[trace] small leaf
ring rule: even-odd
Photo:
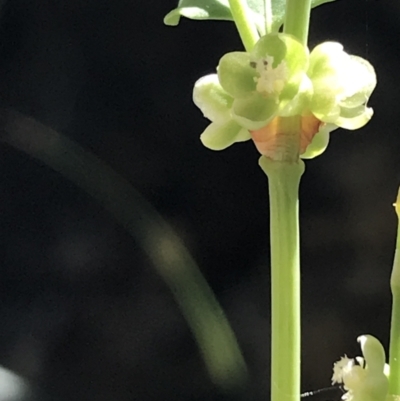
[[[178,25],[181,16],[195,20],[228,20],[233,21],[228,0],[180,0],[177,8],[168,13],[164,18],[164,23],[170,26],[174,26]],[[286,0],[272,0],[272,32],[278,32],[284,21],[286,4]],[[248,5],[253,14],[254,22],[260,31],[265,19],[264,8],[264,0],[247,0]],[[311,3],[312,8],[335,0],[312,0]]]
[[[164,18],[164,23],[167,25],[174,26],[178,25],[181,16],[191,19],[198,20],[233,20],[233,18],[230,9],[228,0],[180,0],[177,8],[168,13]]]
[[[314,8],[323,4],[335,1],[336,0],[312,0],[311,5],[312,8]]]

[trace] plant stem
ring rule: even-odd
[[[259,38],[255,23],[252,21],[252,17],[249,9],[247,4],[245,0],[229,0],[230,9],[237,28],[242,41],[246,51],[250,52]]]
[[[300,263],[298,201],[298,192],[300,180],[304,170],[304,164],[300,159],[296,162],[274,161],[261,156],[260,165],[268,177],[269,186],[270,212],[271,262],[271,323],[272,327],[271,340],[271,401],[300,401]]]
[[[395,254],[391,279],[391,288],[393,300],[392,303],[391,330],[390,337],[389,360],[390,369],[389,384],[389,394],[400,396],[400,188],[395,205],[396,212],[399,220],[398,225],[397,237]]]
[[[304,164],[299,158],[299,140],[288,135],[288,142],[285,148],[290,150],[291,158],[295,157],[295,162],[289,160],[281,163],[264,159],[262,166],[269,178],[271,235],[272,334],[271,341],[271,401],[300,401],[301,365],[300,367],[301,349],[300,276],[298,198],[298,192],[301,175],[304,171]],[[286,7],[284,27],[283,33],[294,35],[304,46],[307,46],[311,6],[311,0],[286,0]],[[285,124],[289,127],[299,125],[301,120],[301,116],[294,116]]]
[[[307,45],[309,25],[310,21],[311,0],[286,0],[286,9],[284,27],[284,33],[290,34],[296,37],[303,45]]]
[[[264,0],[264,4],[265,24],[265,28],[266,34],[267,34],[271,33],[272,29],[272,7],[271,0]]]

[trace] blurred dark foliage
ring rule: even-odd
[[[133,184],[173,226],[194,256],[227,313],[250,368],[250,381],[245,391],[225,395],[211,383],[187,325],[169,291],[135,241],[89,196],[46,166],[3,144],[0,159],[0,256],[0,363],[31,381],[40,401],[221,400],[265,400],[269,391],[269,228],[267,182],[257,164],[258,155],[251,143],[237,145],[221,153],[208,151],[199,143],[199,135],[207,123],[191,102],[192,85],[198,77],[213,71],[223,53],[242,48],[233,23],[182,21],[178,28],[164,27],[162,17],[177,4],[172,0],[3,0],[0,24],[0,107],[15,109],[69,136],[102,158]],[[309,47],[326,40],[341,41],[348,52],[368,58],[378,71],[378,87],[370,102],[376,113],[370,124],[358,132],[335,131],[326,154],[308,163],[301,187],[303,326],[303,389],[308,390],[330,385],[332,363],[343,354],[359,354],[356,337],[367,332],[376,335],[387,347],[390,312],[389,280],[393,253],[396,219],[392,206],[399,182],[400,155],[399,116],[399,32],[400,7],[397,0],[339,0],[313,11]]]

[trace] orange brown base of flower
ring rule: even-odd
[[[300,120],[298,125],[297,132],[288,132],[283,123],[285,119],[293,117],[276,117],[266,126],[258,130],[250,131],[252,139],[258,151],[263,155],[273,160],[281,161],[285,160],[287,153],[292,151],[295,146],[296,150],[296,155],[297,159],[303,153],[304,153],[314,137],[318,132],[324,123],[317,119],[313,114],[299,116]]]

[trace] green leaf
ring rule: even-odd
[[[226,20],[233,21],[228,0],[180,0],[177,7],[167,14],[164,18],[164,23],[170,26],[174,26],[178,25],[181,17],[184,17],[195,20]],[[286,0],[272,0],[272,32],[278,32],[284,21],[285,14]],[[253,14],[254,22],[261,30],[264,23],[265,16],[264,11],[264,0],[247,0],[248,5]],[[311,4],[312,8],[335,0],[312,0]]]
[[[167,25],[174,26],[178,25],[181,16],[191,19],[198,20],[233,20],[228,0],[180,0],[177,8],[168,13],[164,18],[164,23]]]
[[[311,5],[312,8],[314,8],[323,4],[335,1],[336,0],[312,0]]]

